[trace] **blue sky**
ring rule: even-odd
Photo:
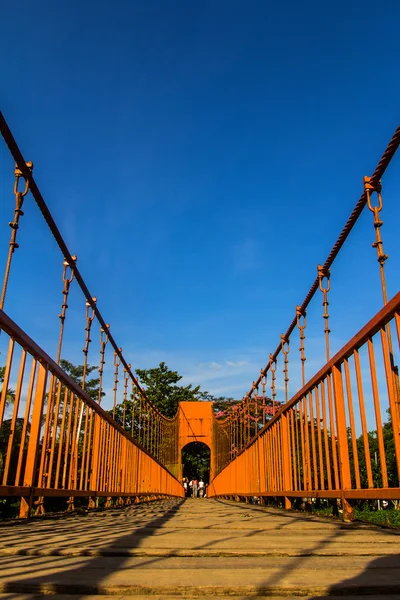
[[[134,367],[152,367],[162,360],[184,375],[184,382],[199,384],[211,393],[242,397],[278,343],[316,275],[317,264],[324,261],[361,192],[363,176],[371,173],[399,122],[400,56],[398,32],[400,7],[397,1],[291,2],[218,1],[197,3],[170,0],[138,2],[34,2],[23,1],[2,6],[0,46],[1,64],[1,107],[27,159],[34,161],[36,180],[85,278],[117,340]],[[55,354],[62,286],[60,276],[62,259],[31,199],[26,205],[5,309],[51,354]],[[331,322],[333,351],[338,348],[368,320],[381,305],[371,212],[366,211],[332,271]],[[398,198],[400,158],[396,157],[385,178],[382,238],[388,261],[389,296],[398,290],[400,255],[398,240],[400,213]],[[0,148],[0,262],[5,261],[13,210],[12,180],[13,165],[3,143]],[[307,329],[308,376],[323,362],[322,308],[319,296],[310,307]],[[82,302],[76,289],[71,296],[64,354],[79,363],[84,333]],[[298,355],[298,339],[292,342],[292,355]],[[90,362],[99,363],[94,344]]]

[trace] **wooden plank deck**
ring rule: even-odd
[[[52,594],[61,600],[135,596],[139,598],[226,598],[299,597],[318,599],[347,595],[359,597],[400,599],[400,532],[363,524],[345,524],[339,521],[268,508],[215,500],[201,499],[183,501],[170,499],[101,512],[93,512],[85,516],[74,515],[67,518],[38,520],[22,524],[1,524],[0,531],[0,599],[32,599]]]

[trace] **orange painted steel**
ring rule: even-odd
[[[208,496],[272,496],[285,498],[287,506],[293,497],[312,497],[341,498],[347,511],[351,514],[351,507],[346,504],[347,500],[369,498],[400,499],[399,477],[400,473],[400,399],[388,341],[389,326],[400,318],[400,292],[375,315],[375,317],[347,344],[298,392],[277,413],[257,434],[237,456],[220,471],[209,486]],[[374,409],[374,428],[378,442],[379,469],[372,470],[373,457],[369,449],[365,414],[366,408],[364,390],[368,385],[371,390]],[[389,455],[387,443],[385,444],[381,410],[381,394],[388,396],[393,432],[394,456]],[[378,353],[384,364],[386,376],[386,390],[378,390],[376,359]],[[356,411],[361,419],[365,446],[358,446],[353,418]],[[388,463],[395,458],[397,479],[388,482]],[[359,460],[362,455],[368,472],[361,483]],[[397,347],[400,341],[397,334]]]
[[[34,502],[37,514],[44,514],[46,496],[67,496],[68,510],[72,510],[77,497],[87,497],[91,508],[97,505],[94,498],[104,496],[108,508],[114,500],[120,505],[142,495],[184,495],[180,484],[182,448],[192,441],[202,441],[211,448],[211,481],[207,495],[276,496],[284,498],[285,507],[289,508],[294,496],[341,498],[345,517],[351,518],[351,500],[358,498],[400,498],[400,388],[397,362],[400,330],[399,293],[388,302],[385,275],[386,255],[383,250],[381,211],[383,207],[381,178],[400,144],[400,126],[396,131],[372,176],[364,178],[364,191],[323,265],[318,265],[316,278],[285,333],[281,334],[279,344],[241,402],[233,405],[230,415],[222,420],[214,418],[211,403],[182,402],[174,419],[166,419],[151,402],[142,388],[100,311],[97,298],[91,295],[77,265],[77,259],[69,250],[39,190],[32,172],[33,165],[25,160],[1,112],[0,131],[16,163],[14,189],[15,207],[0,303],[0,327],[9,339],[0,400],[0,429],[6,448],[2,454],[0,495],[21,497],[21,516],[29,516]],[[4,311],[6,296],[23,205],[28,191],[35,200],[61,252],[63,286],[58,347],[55,362],[21,330]],[[329,311],[330,275],[335,259],[365,207],[372,213],[384,306],[372,320],[331,359]],[[61,369],[64,336],[70,287],[77,285],[85,302],[83,363],[78,382]],[[319,289],[322,296],[326,365],[307,382],[305,336],[307,307]],[[290,389],[294,384],[290,348],[291,336],[298,327],[302,388],[290,398]],[[93,352],[92,327],[99,329],[98,386],[93,396],[89,384],[89,351]],[[104,365],[111,350],[114,368],[112,410],[108,413],[100,407],[107,385]],[[383,398],[389,403],[390,421],[384,424]],[[388,428],[392,427],[393,451],[388,446]],[[8,398],[10,381],[15,387],[12,403]],[[374,426],[372,439],[369,428],[372,413]],[[278,399],[280,389],[284,389],[284,402]],[[357,440],[356,427],[363,432]]]
[[[214,424],[213,409],[213,402],[180,402],[178,412],[178,456],[181,457],[182,449],[188,444],[194,442],[199,442],[203,443],[209,447],[211,452],[210,479],[213,479],[214,470],[213,459],[215,454],[214,451],[213,428]],[[180,458],[179,463],[179,474],[178,479],[182,479],[182,464]]]
[[[183,495],[183,489],[176,478],[179,468],[177,441],[178,433],[178,418],[169,419],[163,416],[151,402],[131,370],[131,365],[124,357],[99,309],[97,298],[91,295],[77,266],[77,257],[69,251],[32,175],[33,163],[26,163],[4,118],[0,112],[0,130],[16,162],[14,192],[16,203],[4,279],[0,299],[1,318],[0,329],[9,334],[8,353],[1,390],[0,407],[0,431],[3,440],[0,456],[0,496],[22,496],[21,515],[29,516],[35,496],[36,514],[44,514],[46,496],[67,496],[68,510],[73,510],[76,497],[89,496],[89,507],[95,506],[93,498],[103,496],[107,498],[106,506],[111,506],[113,496],[121,503],[133,495]],[[58,344],[55,363],[3,312],[10,275],[13,255],[18,246],[16,237],[22,215],[22,205],[30,191],[61,251],[63,285]],[[70,288],[77,284],[82,292],[85,305],[83,363],[80,374],[73,379],[61,369]],[[104,368],[109,348],[113,351],[114,377],[112,416],[100,408],[104,392]],[[88,367],[89,352],[93,345],[92,340],[93,324],[100,330],[98,381],[97,390],[90,395],[89,374],[96,367]],[[20,359],[14,398],[8,399],[10,381],[14,386],[16,363]],[[33,365],[28,376],[30,358]]]
[[[5,395],[14,361],[19,361],[18,372],[18,382],[7,451],[0,488],[0,496],[21,497],[21,517],[29,516],[36,497],[36,514],[44,514],[43,498],[57,496],[70,497],[70,510],[76,497],[86,497],[90,499],[89,506],[94,507],[93,499],[99,497],[116,498],[120,504],[140,496],[153,497],[167,495],[183,497],[182,487],[171,471],[176,470],[176,464],[162,464],[145,448],[140,445],[38,346],[0,309],[0,326],[4,334],[9,335],[9,348],[0,407],[5,407]],[[23,418],[19,416],[21,388],[26,385],[26,405]],[[83,430],[78,427],[80,413],[87,417],[92,426]],[[0,415],[0,425],[3,421],[4,409]],[[42,442],[47,439],[51,440],[50,446]]]
[[[215,477],[208,490],[208,496],[274,496],[284,498],[284,505],[289,508],[293,497],[321,497],[342,499],[344,518],[352,517],[351,499],[400,499],[400,394],[398,356],[400,321],[399,311],[400,293],[388,302],[384,267],[388,256],[383,250],[381,212],[383,207],[381,178],[400,144],[400,126],[396,131],[373,175],[364,179],[364,191],[325,263],[317,268],[318,276],[302,304],[296,307],[296,315],[267,364],[240,404],[235,404],[227,418],[214,422]],[[377,251],[384,308],[331,360],[328,297],[331,288],[330,271],[336,257],[365,206],[373,213],[375,240],[372,245]],[[326,366],[306,384],[305,367],[305,343],[306,309],[318,289],[322,295]],[[299,332],[301,369],[299,377],[303,388],[288,400],[290,338],[296,326]],[[282,358],[284,403],[277,403],[277,366],[279,354]],[[388,406],[388,420],[384,424],[385,410]],[[362,435],[357,439],[356,427],[361,430]]]
[[[78,268],[76,256],[72,255],[63,238],[33,176],[32,169],[32,162],[26,162],[10,129],[1,110],[0,112],[0,132],[8,147],[16,163],[14,191],[16,198],[17,207],[15,215],[20,215],[20,204],[18,204],[18,183],[21,178],[25,180],[25,190],[21,192],[23,196],[29,191],[32,195],[46,222],[62,254],[64,267],[68,265],[71,271],[71,279],[75,279],[84,296],[87,303],[92,309],[101,329],[105,335],[106,341],[110,343],[121,363],[126,370],[147,407],[152,405],[124,357],[110,330],[110,326],[104,319],[100,311],[95,298],[90,292]],[[4,310],[4,304],[13,252],[18,246],[15,242],[15,231],[18,227],[18,221],[15,225],[15,216],[14,223],[10,223],[12,231],[9,252],[2,291],[0,308]],[[160,414],[156,408],[152,407],[155,414]],[[65,302],[65,290],[64,293],[64,304]]]
[[[315,293],[320,290],[322,297],[326,361],[330,360],[330,332],[328,306],[328,294],[331,288],[330,277],[330,270],[335,259],[366,205],[374,216],[375,241],[372,245],[377,251],[384,305],[387,301],[387,297],[384,264],[388,257],[383,251],[383,243],[381,235],[382,222],[380,216],[383,207],[381,177],[384,173],[400,144],[400,127],[398,127],[372,176],[364,178],[364,191],[338,238],[324,264],[317,267],[317,277],[301,305],[296,305],[295,316],[285,334],[281,334],[279,344],[274,353],[270,353],[269,361],[245,396],[240,404],[236,404],[226,419],[216,421],[214,428],[215,443],[218,447],[215,458],[216,474],[220,471],[244,449],[259,432],[260,424],[264,424],[281,407],[282,403],[277,402],[277,369],[279,355],[283,356],[283,385],[285,392],[284,402],[287,403],[289,398],[289,356],[291,336],[297,325],[299,335],[302,385],[306,383],[305,368],[305,342],[306,310]],[[316,450],[314,434],[303,427],[303,423],[308,417],[309,409],[313,414],[321,409],[326,426],[335,434],[338,424],[335,420],[333,410],[333,374],[331,374],[325,387],[320,390],[321,406],[309,407],[305,401],[298,406],[298,421],[295,422],[293,433],[305,449],[295,467],[297,476],[303,475],[307,482],[311,476],[311,458]],[[399,393],[398,367],[395,363],[394,357],[391,326],[387,325],[387,339],[390,355],[390,368],[395,381],[396,393]],[[336,445],[332,449],[332,463],[327,466],[329,479],[332,475],[337,485],[338,477],[338,458]],[[361,420],[366,445],[368,440],[364,412],[361,408]],[[395,326],[399,331],[399,318],[395,316]],[[372,198],[375,193],[377,197],[375,205]],[[325,420],[327,411],[329,423]],[[374,399],[378,395],[375,388]],[[382,438],[379,443],[382,448]]]

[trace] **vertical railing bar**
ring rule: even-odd
[[[337,443],[340,474],[340,489],[351,489],[351,483],[347,431],[345,409],[344,395],[342,375],[340,364],[332,367],[332,381],[333,387],[337,434]]]
[[[352,443],[353,457],[356,488],[360,489],[361,487],[358,456],[357,439],[354,417],[353,403],[350,372],[348,363],[348,359],[344,359],[344,363],[345,379],[346,385],[347,399]]]
[[[33,403],[29,441],[23,478],[23,485],[31,489],[35,484],[37,469],[37,463],[40,440],[40,434],[42,425],[43,407],[45,399],[48,373],[46,365],[39,363],[37,380]],[[32,506],[32,495],[27,498],[21,498],[20,517],[29,517]]]
[[[399,414],[399,406],[400,398],[398,398],[398,382],[396,378],[397,374],[393,372],[390,356],[390,351],[389,342],[386,330],[383,326],[380,331],[382,348],[385,370],[390,411],[390,414],[392,423],[393,437],[398,480],[400,479],[400,441],[399,437],[400,433]]]
[[[327,377],[328,401],[330,420],[331,439],[332,455],[334,472],[335,486],[336,490],[340,489],[341,481],[340,483],[337,455],[337,445],[335,425],[335,416],[333,406],[332,391],[332,387],[331,374],[328,372]]]
[[[294,433],[294,411],[292,408],[289,412],[290,420],[290,429],[292,444],[292,464],[293,482],[293,486],[294,490],[298,490],[297,483],[297,469],[296,460],[297,454]]]
[[[299,409],[294,406],[295,422],[296,446],[296,457],[297,463],[298,481],[298,485],[297,489],[299,490],[303,489],[301,482],[302,481],[301,474],[301,467],[303,459],[300,436],[299,429],[300,431],[300,413]],[[304,473],[304,467],[303,469],[303,475]]]
[[[67,480],[67,472],[69,474],[69,470],[68,467],[70,462],[69,457],[71,456],[70,445],[70,438],[72,418],[73,407],[75,403],[75,396],[72,391],[70,395],[68,416],[67,431],[65,440],[64,457],[64,464],[62,482],[62,487],[64,490],[67,484],[68,486]],[[68,477],[69,482],[69,476]]]
[[[51,487],[52,476],[55,451],[55,446],[57,438],[57,432],[59,425],[58,421],[61,397],[62,385],[60,380],[58,380],[56,386],[53,387],[53,382],[50,386],[50,391],[57,387],[57,392],[56,404],[54,414],[54,430],[51,439],[50,454],[48,464],[48,470],[47,485]],[[54,487],[57,487],[57,483],[55,483]]]
[[[325,454],[326,465],[327,477],[328,491],[333,489],[332,481],[331,461],[328,432],[328,423],[326,407],[325,381],[321,381],[321,399],[323,418],[324,432]]]
[[[63,410],[60,430],[59,445],[58,444],[57,461],[56,474],[55,483],[55,487],[58,488],[60,487],[60,480],[61,462],[63,451],[63,447],[65,442],[65,425],[66,421],[67,409],[69,399],[69,395],[72,394],[66,386],[64,392]],[[64,487],[62,483],[61,481],[61,487]]]
[[[26,358],[26,350],[22,348],[20,362],[17,384],[14,401],[13,412],[11,422],[11,427],[7,447],[6,455],[6,459],[4,467],[3,480],[3,485],[6,485],[7,483],[12,451],[15,435],[18,414],[20,401],[23,382],[25,368]]]
[[[0,427],[2,427],[6,403],[8,389],[12,365],[15,343],[14,338],[10,337],[9,341],[7,357],[6,361],[6,365],[4,373],[4,379],[2,385],[2,390],[0,400]]]
[[[23,426],[21,437],[15,481],[15,485],[18,486],[20,483],[21,474],[23,458],[25,451],[25,443],[29,421],[29,417],[31,408],[32,398],[35,380],[37,362],[35,358],[32,358],[32,363],[30,376],[27,393],[25,410]]]
[[[85,456],[85,480],[84,485],[86,490],[90,490],[90,483],[91,469],[93,466],[94,440],[94,432],[95,414],[93,409],[89,406],[88,429],[88,434],[86,451]]]
[[[325,489],[324,474],[323,451],[321,429],[321,416],[320,412],[319,389],[318,384],[315,388],[316,417],[317,421],[317,431],[318,449],[319,469],[320,487],[321,491]]]
[[[377,379],[375,359],[373,342],[372,338],[368,338],[368,351],[372,388],[374,407],[377,430],[377,435],[381,470],[383,487],[388,487],[388,481],[386,459],[382,427],[382,421],[380,407],[380,403]]]
[[[308,472],[306,462],[305,444],[304,435],[303,411],[303,399],[299,403],[300,430],[300,434],[302,454],[303,476],[303,489],[308,491]]]
[[[361,422],[364,446],[364,451],[367,474],[368,488],[374,488],[373,482],[370,453],[368,434],[366,418],[364,398],[362,379],[359,354],[358,350],[354,350],[354,357],[356,376],[358,394],[360,413],[360,418]]]
[[[306,455],[307,475],[308,489],[311,490],[312,488],[312,481],[311,460],[310,443],[309,426],[307,404],[307,395],[303,399],[303,412],[304,416],[305,438]]]
[[[79,396],[76,396],[76,400],[74,409],[73,422],[73,429],[71,447],[71,463],[69,481],[69,489],[77,489],[77,481],[78,459],[78,426],[80,419],[81,407],[83,402]]]
[[[313,406],[313,393],[312,390],[308,396],[309,397],[310,413],[310,425],[311,431],[312,451],[313,465],[314,485],[314,489],[317,490],[318,488],[318,473],[317,456],[316,452],[315,433],[314,415]]]
[[[79,489],[82,490],[84,489],[85,474],[86,462],[86,447],[88,438],[89,406],[85,404],[84,407],[85,418],[84,427],[84,433],[82,449],[81,460],[81,469],[79,481]]]

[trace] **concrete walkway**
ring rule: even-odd
[[[0,525],[0,599],[31,599],[54,593],[60,600],[136,596],[137,600],[147,597],[168,599],[181,597],[222,598],[303,597],[317,599],[351,594],[353,599],[368,594],[369,600],[380,598],[400,599],[400,532],[359,524],[346,525],[341,522],[295,513],[225,501],[191,499],[186,501],[168,500],[60,519],[35,520],[26,524]]]

